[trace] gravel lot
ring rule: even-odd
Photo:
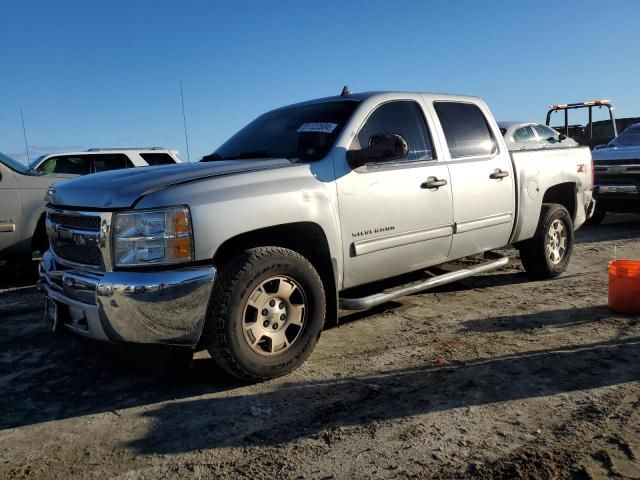
[[[640,217],[617,216],[600,226],[580,229],[571,265],[566,273],[553,281],[530,282],[522,272],[514,250],[507,252],[515,258],[507,268],[426,293],[409,296],[368,312],[342,316],[340,327],[327,328],[309,362],[287,377],[257,385],[244,385],[216,370],[207,356],[199,353],[190,371],[172,368],[170,358],[106,349],[62,335],[47,335],[42,322],[43,299],[33,286],[33,276],[15,269],[0,272],[0,478],[320,478],[640,478],[640,316],[620,316],[607,310],[607,262],[614,257],[640,258]]]

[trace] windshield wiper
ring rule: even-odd
[[[255,158],[273,158],[272,154],[269,151],[263,150],[254,151],[242,152],[238,154],[224,157],[221,159],[223,160],[250,159]]]

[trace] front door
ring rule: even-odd
[[[421,105],[414,100],[396,100],[377,106],[369,116],[354,138],[350,149],[357,150],[367,146],[371,136],[378,133],[397,133],[407,141],[409,152],[405,158],[388,162],[375,162],[351,171],[337,179],[337,187],[344,254],[344,288],[347,288],[423,268],[443,262],[448,256],[453,228],[451,186],[447,166],[438,163]],[[345,162],[344,155],[335,161]]]

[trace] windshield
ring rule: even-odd
[[[263,114],[234,135],[211,155],[204,157],[202,161],[258,158],[287,158],[293,161],[312,161],[320,159],[327,155],[359,102],[352,100],[309,104],[279,109]]]
[[[7,166],[11,169],[19,173],[24,174],[28,174],[32,172],[27,166],[22,163],[15,160],[1,153],[0,154],[0,162]]]
[[[611,146],[640,146],[640,125],[630,127],[625,130],[614,139],[610,143]]]

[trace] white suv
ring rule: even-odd
[[[62,152],[41,156],[32,163],[31,169],[43,173],[55,173],[81,175],[111,170],[135,167],[140,167],[181,163],[177,151],[155,147],[150,148],[92,148],[85,151],[75,152]]]

